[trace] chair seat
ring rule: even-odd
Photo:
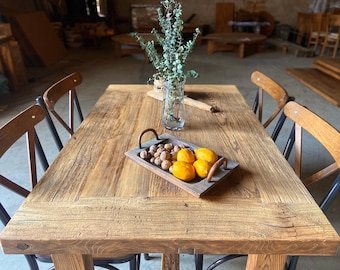
[[[321,37],[325,37],[326,36],[326,32],[322,31],[318,32],[312,32],[311,35],[313,37],[319,37],[317,36]]]
[[[337,33],[331,33],[326,37],[333,39],[338,39],[339,38],[339,34]]]

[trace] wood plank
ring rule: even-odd
[[[216,3],[216,17],[215,28],[215,32],[219,33],[220,32],[232,32],[232,26],[229,25],[228,22],[233,20],[234,14],[234,3]]]
[[[340,59],[334,58],[315,58],[314,63],[313,61],[312,66],[324,73],[325,73],[335,78],[336,79],[340,80]]]
[[[28,81],[27,77],[26,70],[21,52],[19,45],[17,41],[13,40],[13,36],[0,36],[0,72],[4,73],[4,74],[9,81],[10,90],[14,92],[20,91],[23,87],[27,85]]]
[[[55,63],[66,56],[67,52],[63,44],[57,35],[52,26],[45,13],[40,11],[38,12],[34,12],[17,14],[12,17],[13,33],[15,37],[23,48],[25,56],[31,61],[33,65],[37,65],[48,66]]]
[[[300,68],[296,69],[286,69],[287,73],[304,84],[312,90],[324,98],[331,103],[339,107],[340,107],[340,81],[316,69],[310,68]]]

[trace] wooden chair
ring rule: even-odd
[[[84,120],[83,116],[77,95],[76,91],[76,87],[82,83],[82,77],[79,73],[75,72],[63,78],[51,86],[44,92],[43,97],[45,103],[48,109],[51,113],[60,123],[67,131],[71,135],[73,135],[75,128],[75,107],[77,110],[80,123]],[[61,115],[61,113],[56,111],[56,105],[61,98],[67,94],[69,99],[68,104],[68,124]]]
[[[36,99],[36,104],[40,106],[44,109],[45,113],[45,119],[50,131],[59,151],[63,148],[63,144],[61,140],[58,132],[55,126],[48,109],[42,97],[42,96],[39,95]]]
[[[307,46],[308,48],[313,45],[314,45],[314,50],[316,51],[318,47],[323,41],[326,35],[326,29],[322,29],[324,13],[311,13],[308,21],[309,29],[309,34]]]
[[[22,136],[26,135],[27,149],[30,177],[30,189],[26,188],[0,173],[0,184],[10,191],[18,194],[26,198],[38,182],[37,157],[39,157],[43,168],[45,171],[49,165],[46,159],[46,157],[35,130],[35,126],[41,122],[45,117],[45,111],[43,107],[39,105],[32,105],[9,121],[0,128],[0,159]],[[115,264],[129,262],[130,266],[130,270],[138,270],[140,262],[140,254],[119,254],[116,258],[106,257],[94,257],[94,265],[107,269],[114,270],[118,269],[110,264]],[[51,257],[46,255],[27,255],[26,258],[29,264],[31,270],[39,270],[37,263],[37,261],[52,263]],[[1,202],[0,204],[0,220],[5,226],[11,218]]]
[[[285,120],[285,116],[282,111],[282,110],[286,103],[295,99],[294,97],[289,96],[286,90],[275,81],[259,71],[254,71],[251,76],[251,80],[254,84],[258,86],[258,90],[253,104],[253,109],[254,113],[258,116],[259,121],[263,124],[264,128],[266,128],[276,119],[280,112],[282,112],[276,124],[271,136],[274,141],[276,140]],[[266,117],[266,120],[263,120],[264,96],[264,92],[268,94],[275,101],[277,105],[276,109]]]
[[[284,107],[284,112],[287,117],[292,120],[294,124],[283,154],[287,160],[293,148],[295,148],[295,171],[305,185],[308,186],[325,178],[334,174],[337,174],[336,178],[320,204],[321,211],[326,212],[329,207],[340,192],[340,132],[323,119],[306,108],[295,102],[290,102]],[[303,131],[308,133],[314,138],[316,142],[322,145],[329,153],[333,160],[331,164],[321,169],[317,168],[313,174],[307,177],[302,177],[302,142],[304,137],[303,135]],[[289,270],[295,270],[298,259],[298,256],[293,256],[290,261],[288,267]]]
[[[340,31],[340,15],[338,14],[328,14],[327,17],[327,25],[326,34],[324,39],[320,56],[322,56],[326,53],[326,49],[328,53],[328,51],[332,51],[332,57],[335,58],[337,53],[338,45],[339,47]]]

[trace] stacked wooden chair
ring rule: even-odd
[[[324,56],[329,54],[328,51],[332,53],[332,57],[335,58],[337,54],[338,46],[339,48],[340,32],[340,14],[328,14],[327,17],[327,27],[322,47],[321,51],[320,56]]]

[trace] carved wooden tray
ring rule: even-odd
[[[137,163],[159,176],[188,192],[196,197],[202,197],[206,192],[214,187],[219,183],[224,180],[239,166],[238,162],[227,159],[223,157],[219,157],[219,160],[213,165],[207,178],[202,179],[197,176],[192,181],[188,182],[183,181],[175,177],[168,171],[163,170],[160,166],[157,166],[147,160],[142,159],[139,155],[141,151],[148,148],[152,145],[171,143],[174,145],[179,145],[187,147],[192,150],[196,149],[200,147],[191,143],[183,141],[169,134],[165,133],[159,136],[157,134],[155,130],[151,129],[147,129],[141,133],[138,139],[139,143],[139,146],[126,152],[125,155]],[[142,144],[141,141],[143,134],[148,131],[152,131],[155,135],[155,138],[148,141]]]

